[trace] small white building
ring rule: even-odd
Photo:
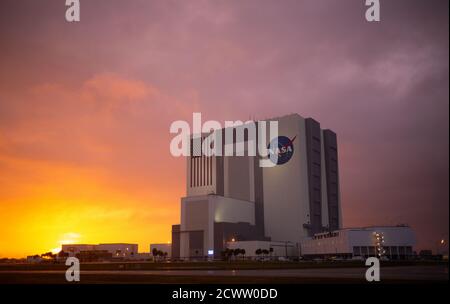
[[[316,234],[311,238],[305,238],[301,243],[301,255],[305,257],[340,257],[349,258],[357,256],[365,257],[372,256],[385,256],[391,259],[404,259],[413,255],[413,247],[415,244],[415,235],[410,227],[402,225],[403,226],[383,226],[356,228],[348,228],[325,233],[320,233]]]
[[[62,251],[69,253],[69,256],[74,256],[82,251],[106,251],[112,254],[113,257],[120,258],[118,257],[125,258],[130,258],[138,253],[138,244],[122,243],[107,243],[103,244],[66,244],[62,245]]]
[[[91,251],[95,250],[95,246],[97,245],[89,244],[63,244],[61,248],[61,252],[62,251],[69,254],[70,257],[75,256],[82,251]]]

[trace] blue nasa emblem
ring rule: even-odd
[[[293,140],[294,142],[296,135],[292,140],[285,136],[279,136],[273,139],[268,146],[269,157],[272,162],[278,165],[284,164],[290,160],[294,152]]]

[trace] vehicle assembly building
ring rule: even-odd
[[[341,226],[337,136],[332,130],[322,130],[319,123],[310,117],[306,119],[296,114],[268,120],[278,122],[278,160],[273,167],[259,167],[259,156],[188,156],[187,161],[187,173],[186,180],[187,196],[181,199],[181,224],[172,226],[172,256],[183,258],[210,256],[219,257],[227,242],[233,239],[237,241],[273,241],[288,242],[298,250],[302,239],[320,232],[338,230]]]
[[[181,210],[180,225],[172,225],[172,259],[196,259],[200,258],[219,259],[226,248],[244,248],[250,257],[256,249],[267,248],[277,256],[293,257],[308,254],[312,256],[337,253],[334,246],[329,253],[319,240],[322,235],[333,235],[342,229],[342,221],[340,191],[337,138],[336,133],[328,129],[322,129],[320,123],[311,118],[304,118],[296,114],[265,120],[278,122],[277,147],[267,146],[268,154],[274,166],[260,167],[260,156],[224,156],[193,155],[192,149],[196,149],[191,138],[191,154],[187,158],[186,187],[186,196],[181,199]],[[343,256],[353,255],[355,249],[372,251],[375,246],[368,246],[364,238],[363,246],[351,241],[343,252]],[[236,135],[243,129],[233,128],[233,144],[240,138],[247,144],[248,137]],[[390,241],[403,243],[401,234],[389,233],[399,239]],[[413,243],[409,242],[399,250],[409,250]],[[273,140],[266,131],[266,143]],[[343,231],[340,236],[356,234]],[[230,129],[221,129],[223,134]],[[388,247],[399,247],[396,243]],[[208,135],[202,135],[202,140]],[[408,240],[412,238],[408,233]],[[364,255],[364,251],[358,253]]]

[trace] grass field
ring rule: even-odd
[[[240,284],[244,283],[259,284],[337,283],[365,283],[365,272],[367,268],[362,261],[311,262],[272,262],[234,261],[232,262],[188,262],[166,263],[142,262],[90,263],[81,263],[81,284]],[[448,264],[443,262],[433,262],[389,261],[381,264],[383,282],[387,283],[420,282],[448,282]],[[59,284],[66,283],[65,274],[67,267],[63,264],[0,264],[0,284]]]
[[[267,261],[263,262],[253,261],[230,261],[228,262],[217,261],[213,262],[131,262],[81,263],[81,270],[192,270],[196,269],[211,270],[253,269],[297,269],[320,268],[340,268],[365,267],[364,261],[312,261],[290,262]],[[0,264],[0,271],[5,270],[64,270],[68,268],[62,263],[41,263],[39,264]],[[404,266],[448,265],[448,262],[440,261],[381,261],[381,267]]]

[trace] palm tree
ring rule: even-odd
[[[69,255],[69,253],[67,253],[62,250],[56,255],[60,258],[68,257]]]
[[[255,254],[259,257],[262,253],[262,249],[258,248],[255,252]]]
[[[152,249],[153,261],[156,262],[158,254],[158,250],[155,248]]]
[[[223,261],[227,260],[227,250],[229,249],[224,249],[226,250],[222,250],[221,253],[222,260],[225,260]]]
[[[234,250],[234,256],[236,257],[241,254],[243,249],[237,248]]]
[[[42,258],[47,259],[54,259],[56,258],[56,254],[54,254],[51,252],[47,252],[43,254],[41,254],[41,256]]]

